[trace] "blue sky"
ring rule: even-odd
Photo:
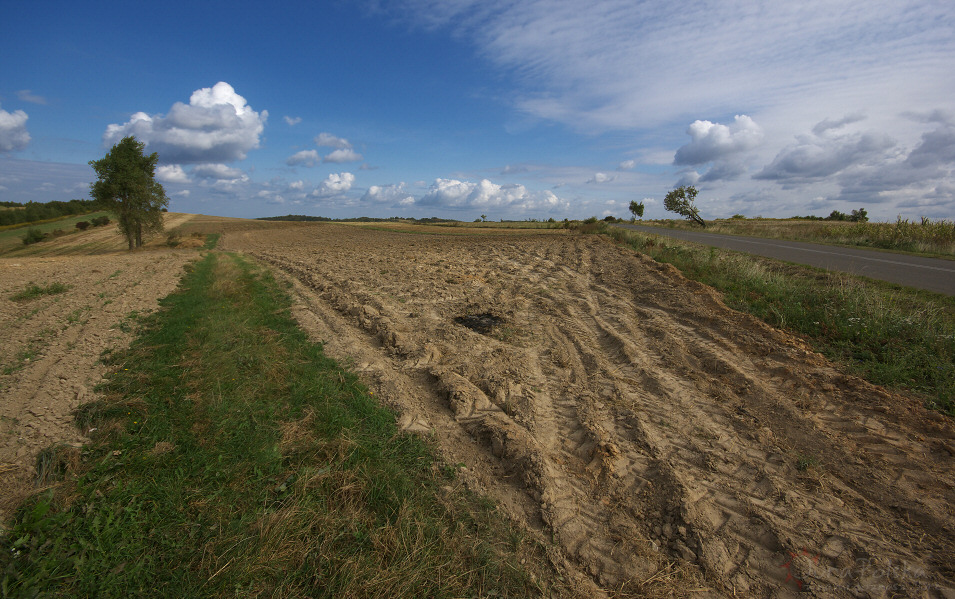
[[[865,207],[873,219],[955,218],[955,3],[932,0],[809,0],[789,3],[744,1],[358,0],[279,4],[169,1],[145,6],[114,2],[6,3],[0,26],[0,199],[25,202],[86,197],[93,174],[87,163],[100,157],[125,135],[135,135],[161,158],[157,176],[167,190],[173,211],[247,217],[279,215],[451,217],[463,220],[627,216],[630,200],[645,201],[647,218],[666,218],[661,198],[676,185],[695,184],[703,217],[821,215]]]

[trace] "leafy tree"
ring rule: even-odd
[[[629,208],[630,212],[634,215],[635,218],[642,218],[644,214],[645,207],[642,201],[641,202],[631,201]]]
[[[163,211],[169,201],[162,186],[154,177],[158,154],[154,153],[147,156],[143,154],[145,144],[130,136],[124,138],[110,150],[104,158],[89,163],[99,179],[91,185],[91,196],[115,213],[120,229],[128,241],[129,250],[143,246],[143,235],[147,233],[160,233],[163,229]]]
[[[868,222],[867,211],[863,208],[856,210],[855,209],[851,211],[851,215],[849,216],[849,220],[853,222]]]
[[[675,212],[683,216],[691,222],[695,222],[705,228],[705,222],[699,215],[698,211],[693,202],[699,191],[694,186],[681,186],[669,192],[664,199],[664,206],[667,211]]]

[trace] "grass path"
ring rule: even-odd
[[[144,322],[140,337],[126,355],[110,357],[115,370],[104,389],[105,399],[84,406],[76,419],[93,441],[82,449],[52,448],[41,456],[40,474],[51,488],[23,505],[13,529],[0,540],[0,592],[5,596],[128,597],[132,596],[395,597],[536,596],[564,595],[568,592],[549,565],[544,549],[502,521],[494,506],[459,489],[452,469],[441,464],[422,440],[398,432],[391,413],[381,408],[357,378],[323,355],[320,346],[309,342],[290,316],[288,295],[267,271],[236,255],[210,252],[189,271],[178,292],[162,301],[162,310]]]

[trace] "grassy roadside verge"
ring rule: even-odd
[[[179,291],[162,301],[162,309],[144,322],[140,337],[126,354],[108,358],[115,369],[104,389],[105,399],[83,406],[76,419],[93,441],[82,449],[52,448],[38,459],[39,475],[53,488],[24,504],[12,529],[0,541],[0,592],[5,596],[127,597],[132,596],[407,597],[546,596],[564,591],[541,548],[508,525],[493,506],[458,489],[451,469],[440,464],[420,439],[398,433],[392,414],[382,409],[355,376],[341,369],[298,329],[289,312],[289,298],[268,273],[234,254],[210,253],[190,269]]]
[[[600,230],[621,243],[662,262],[673,264],[688,277],[716,288],[723,293],[726,304],[735,309],[753,314],[771,324],[806,338],[816,349],[851,372],[877,384],[914,394],[924,400],[927,406],[955,416],[955,298],[859,278],[708,247],[654,235],[610,227]]]
[[[934,220],[923,218],[917,222],[899,218],[894,222],[855,222],[789,219],[722,219],[708,222],[704,232],[828,244],[844,247],[860,247],[941,258],[955,259],[955,222],[948,220]],[[674,229],[699,231],[700,229],[684,220],[668,220],[643,221],[639,224]]]

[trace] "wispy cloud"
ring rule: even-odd
[[[549,0],[510,2],[506,0],[404,0],[394,10],[410,11],[423,27],[448,27],[472,42],[486,58],[512,72],[523,86],[517,92],[516,106],[540,117],[563,122],[582,130],[650,127],[691,115],[724,113],[787,103],[799,99],[815,101],[877,95],[902,96],[939,103],[949,96],[954,84],[917,85],[915,89],[899,89],[897,65],[905,64],[911,79],[938,80],[950,67],[955,40],[950,33],[955,17],[955,8],[948,2],[851,1],[810,0],[768,6],[757,3],[697,1],[670,3],[648,0],[599,0],[586,5]],[[923,97],[929,87],[933,98]]]
[[[191,170],[191,174],[202,179],[209,179],[219,181],[247,181],[249,178],[241,169],[230,167],[224,164],[216,164],[201,164],[196,166]]]
[[[363,156],[350,148],[341,148],[333,151],[322,159],[324,163],[342,163],[355,162],[363,160]]]
[[[16,93],[18,99],[22,101],[39,105],[47,105],[47,100],[45,97],[38,95],[32,93],[31,90],[26,89],[22,90],[18,90]]]

